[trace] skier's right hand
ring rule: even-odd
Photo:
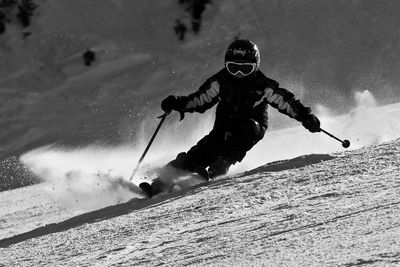
[[[161,102],[161,107],[164,112],[168,112],[168,113],[174,110],[178,111],[182,113],[185,105],[183,97],[179,97],[171,95],[167,97]]]

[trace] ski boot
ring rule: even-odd
[[[218,176],[225,175],[228,171],[230,167],[234,162],[232,160],[225,156],[219,156],[210,166],[208,169],[209,180],[210,179],[212,179]]]
[[[147,182],[143,182],[139,184],[139,188],[150,198],[155,195],[154,191],[151,185]]]
[[[157,194],[161,193],[164,190],[162,189],[166,186],[160,181],[161,180],[157,178],[153,180],[151,184],[150,184],[147,182],[143,182],[139,184],[140,189],[150,198]]]

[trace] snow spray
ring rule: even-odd
[[[68,207],[78,210],[92,210],[126,201],[135,196],[122,183],[121,178],[124,174],[129,172],[128,168],[127,159],[132,158],[131,153],[122,147],[116,148],[94,146],[76,149],[61,148],[49,146],[34,150],[25,154],[21,157],[21,161],[35,174],[41,178],[47,185],[45,188],[49,196],[57,200],[62,204]]]
[[[316,109],[316,113],[321,122],[321,127],[329,131],[332,130],[339,136],[345,137],[352,141],[350,149],[354,150],[366,146],[374,145],[393,140],[400,137],[400,103],[383,106],[378,106],[374,96],[368,90],[354,93],[355,106],[348,114],[336,115],[326,107],[320,106]],[[310,133],[299,124],[299,126],[290,128],[266,132],[264,139],[259,142],[252,150],[248,152],[246,158],[240,163],[231,168],[231,173],[237,173],[257,167],[273,161],[292,158],[307,154],[322,153],[332,153],[346,150],[334,140],[332,140],[321,133]],[[272,117],[276,120],[280,117]],[[273,119],[270,123],[274,123]]]
[[[128,144],[117,147],[95,146],[90,146],[82,148],[60,148],[50,146],[34,150],[23,155],[21,159],[34,173],[48,183],[49,192],[53,193],[64,203],[78,208],[93,209],[126,201],[135,196],[121,183],[122,179],[128,180],[134,166],[148,141],[148,137],[154,130],[154,117],[149,117],[138,130],[135,137],[135,146]],[[322,106],[317,107],[316,112],[321,121],[321,126],[351,140],[352,144],[350,150],[377,144],[398,138],[400,130],[400,104],[395,104],[384,106],[378,106],[373,95],[368,91],[354,93],[355,106],[348,114],[340,115],[335,115],[328,109]],[[247,155],[243,161],[232,166],[229,175],[249,170],[272,161],[287,159],[307,154],[340,152],[344,150],[335,140],[331,140],[321,133],[310,133],[299,124],[299,126],[279,130],[267,131],[265,136]],[[177,114],[171,114],[156,139],[148,154],[144,163],[133,182],[137,184],[145,179],[150,180],[155,177],[153,170],[165,165],[176,156],[179,152],[186,151],[211,130],[215,113],[211,110],[203,114],[191,114],[181,123]],[[272,115],[271,125],[281,117]]]
[[[21,156],[21,161],[46,184],[46,192],[52,198],[59,201],[62,205],[78,210],[92,210],[126,201],[135,197],[140,197],[130,191],[126,184],[148,140],[149,135],[154,129],[154,118],[149,116],[139,128],[135,136],[135,141],[115,147],[95,145],[75,148],[52,146],[47,146],[33,150]],[[200,116],[194,117],[181,123],[173,115],[169,115],[169,123],[160,132],[139,170],[132,182],[138,184],[144,180],[150,180],[156,177],[158,169],[174,158],[178,152],[187,150],[211,129],[213,120],[210,112],[200,120]]]

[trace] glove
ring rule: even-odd
[[[313,114],[309,114],[307,115],[306,115],[302,122],[302,125],[312,133],[319,132],[321,131],[320,126],[320,122],[318,118]]]
[[[164,112],[168,112],[168,113],[172,111],[173,110],[177,110],[178,112],[181,108],[180,102],[178,98],[176,96],[170,95],[164,99],[161,103],[161,107]]]
[[[173,110],[175,110],[179,112],[180,114],[180,120],[183,120],[184,118],[184,109],[187,104],[187,97],[179,97],[171,95],[170,95],[162,101],[161,106],[162,110],[167,113],[169,113]]]

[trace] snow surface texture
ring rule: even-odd
[[[0,245],[9,247],[0,249],[0,265],[138,265],[233,264],[264,263],[268,265],[399,265],[399,183],[399,141],[381,144],[399,138],[400,127],[399,82],[399,35],[387,29],[399,24],[397,1],[387,1],[383,4],[369,1],[282,1],[244,0],[233,3],[228,0],[214,1],[204,14],[204,26],[199,36],[189,36],[185,43],[178,42],[171,29],[180,11],[175,0],[104,0],[66,1],[42,1],[31,27],[32,36],[23,40],[17,38],[18,30],[11,27],[0,40],[0,128],[0,158],[34,149],[22,155],[21,161],[42,180],[41,184],[0,193]],[[145,200],[126,182],[156,126],[160,100],[169,94],[187,94],[196,90],[207,77],[220,69],[226,45],[238,34],[256,41],[261,50],[263,71],[292,91],[306,104],[312,106],[321,120],[323,128],[342,138],[350,139],[352,151],[344,152],[339,143],[321,133],[311,134],[294,121],[270,108],[270,128],[265,137],[247,156],[244,161],[231,169],[230,176],[220,178],[205,187],[201,185],[155,199]],[[179,152],[187,150],[212,128],[213,110],[203,114],[190,114],[180,123],[176,113],[168,117],[133,183],[153,178],[153,169],[165,164]],[[89,67],[83,65],[82,54],[88,47],[96,52],[96,61]],[[313,153],[290,161],[281,160]],[[1,179],[6,178],[0,165]]]
[[[64,149],[50,146],[34,150],[23,155],[21,159],[45,184],[38,188],[42,193],[75,211],[87,211],[126,201],[133,197],[132,192],[123,184],[121,179],[128,180],[144,148],[132,150],[130,146],[123,146],[115,147],[92,146],[76,149]],[[381,107],[376,106],[374,97],[367,91],[357,95],[357,107],[348,114],[337,117],[332,116],[322,111],[320,115],[323,127],[328,130],[335,129],[335,134],[342,138],[348,138],[351,142],[350,150],[377,144],[398,138],[400,130],[400,104],[394,104]],[[228,174],[237,174],[261,166],[268,162],[290,158],[313,153],[330,153],[344,150],[339,143],[322,133],[311,134],[301,126],[267,132],[265,138],[261,141],[251,150],[243,161],[233,166]],[[156,176],[153,170],[164,165],[181,151],[187,149],[205,134],[203,131],[197,132],[193,140],[180,139],[181,135],[169,126],[163,128],[146,157],[145,161],[132,181],[137,184],[144,180],[150,180]]]
[[[32,23],[31,36],[23,40],[17,38],[19,29],[10,28],[0,40],[0,84],[1,110],[0,159],[5,155],[19,156],[24,152],[43,145],[48,147],[23,156],[23,160],[48,181],[60,180],[60,169],[64,170],[61,175],[92,176],[96,173],[110,173],[114,176],[128,178],[157,124],[155,117],[160,114],[159,102],[169,94],[187,94],[197,90],[206,78],[222,68],[224,51],[228,43],[237,35],[254,40],[260,46],[262,58],[261,70],[295,93],[306,104],[312,106],[322,120],[324,128],[343,138],[350,138],[354,148],[396,138],[398,130],[396,107],[377,111],[378,106],[396,103],[400,98],[397,82],[399,66],[397,56],[398,35],[385,29],[398,24],[399,18],[395,1],[378,7],[373,3],[340,1],[334,2],[251,1],[244,0],[232,5],[230,0],[216,1],[207,7],[203,17],[204,26],[199,36],[188,35],[187,41],[179,43],[172,29],[175,20],[182,12],[175,0],[166,0],[161,3],[157,0],[118,1],[72,0],[68,1],[46,1],[40,4]],[[268,162],[309,153],[325,153],[337,150],[337,143],[328,141],[322,134],[311,135],[298,128],[294,130],[288,127],[299,126],[297,122],[271,109],[269,134],[246,158],[243,163],[234,167],[231,173],[236,173]],[[213,122],[213,109],[204,114],[188,114],[183,122],[179,122],[177,114],[170,114],[145,162],[161,166],[180,152],[187,150],[209,131]],[[26,177],[6,177],[7,170],[0,161],[0,182],[16,179],[21,186],[37,180]],[[90,67],[83,65],[82,54],[88,47],[96,52],[96,62]],[[49,147],[48,144],[67,145],[67,148]],[[56,173],[59,177],[51,177],[50,173]],[[271,131],[286,128],[283,132]]]
[[[362,1],[256,1],[242,0],[232,5],[230,0],[213,1],[203,13],[203,28],[198,36],[189,34],[185,42],[179,42],[173,32],[174,21],[183,14],[176,0],[122,0],[118,1],[72,0],[68,1],[45,1],[40,3],[30,29],[32,35],[25,39],[18,38],[20,30],[10,25],[0,40],[0,95],[1,101],[0,132],[0,184],[15,179],[19,185],[31,184],[35,179],[23,179],[11,171],[14,177],[6,177],[10,168],[2,163],[4,155],[20,156],[24,152],[48,144],[67,145],[77,150],[63,148],[49,151],[62,163],[82,165],[74,161],[67,161],[87,150],[88,155],[83,162],[92,161],[92,152],[98,154],[104,164],[92,172],[108,173],[111,168],[114,175],[127,177],[144,148],[155,127],[160,101],[169,94],[188,94],[198,89],[205,79],[222,68],[224,51],[228,43],[237,35],[254,40],[260,48],[262,57],[261,70],[290,90],[306,104],[314,108],[323,119],[323,126],[340,137],[349,138],[356,147],[393,139],[392,133],[396,131],[395,112],[377,114],[373,105],[358,98],[375,98],[372,103],[378,106],[398,102],[400,98],[398,87],[399,54],[391,51],[397,51],[400,44],[397,33],[386,29],[399,24],[398,3],[389,1],[383,5]],[[205,114],[189,114],[183,122],[179,122],[177,114],[170,114],[152,149],[153,158],[145,158],[161,165],[172,159],[177,153],[188,149],[211,129],[213,118],[213,109]],[[307,153],[331,152],[337,148],[335,142],[328,150],[325,136],[313,140],[317,135],[295,136],[302,142],[289,141],[285,134],[270,132],[265,138],[270,152],[260,158],[259,153],[250,154],[235,172],[258,166],[268,161],[292,157]],[[295,126],[299,124],[270,108],[270,131]],[[96,60],[90,68],[83,64],[82,54],[88,47],[96,52]],[[316,142],[324,149],[313,151],[316,146],[298,147],[298,143],[310,144]],[[353,116],[331,120],[330,118],[345,114],[354,111]],[[83,169],[70,168],[75,173],[85,173],[92,165]],[[154,158],[155,152],[163,151],[162,158]],[[109,151],[114,162],[104,159]],[[258,152],[264,150],[267,145],[257,145]],[[47,154],[46,160],[51,164],[55,161]],[[94,149],[85,147],[94,144]],[[293,138],[291,130],[286,131]],[[114,154],[120,148],[121,154]]]
[[[186,265],[223,265],[312,266],[357,266],[361,264],[371,264],[379,266],[397,266],[400,262],[400,202],[398,198],[400,191],[400,140],[332,155],[313,155],[267,165],[257,171],[218,179],[207,185],[200,185],[190,189],[152,199],[133,199],[126,203],[79,215],[63,222],[62,210],[55,206],[41,207],[48,216],[38,216],[35,222],[40,223],[49,219],[50,215],[59,218],[60,222],[44,226],[27,233],[0,240],[0,262],[6,266],[59,265],[78,266],[89,265],[106,266],[161,265],[179,266]],[[23,203],[40,199],[35,193],[36,186],[21,189],[25,196]],[[15,210],[20,217],[36,217],[32,212],[39,209]],[[13,217],[12,222],[18,222],[18,218]]]

